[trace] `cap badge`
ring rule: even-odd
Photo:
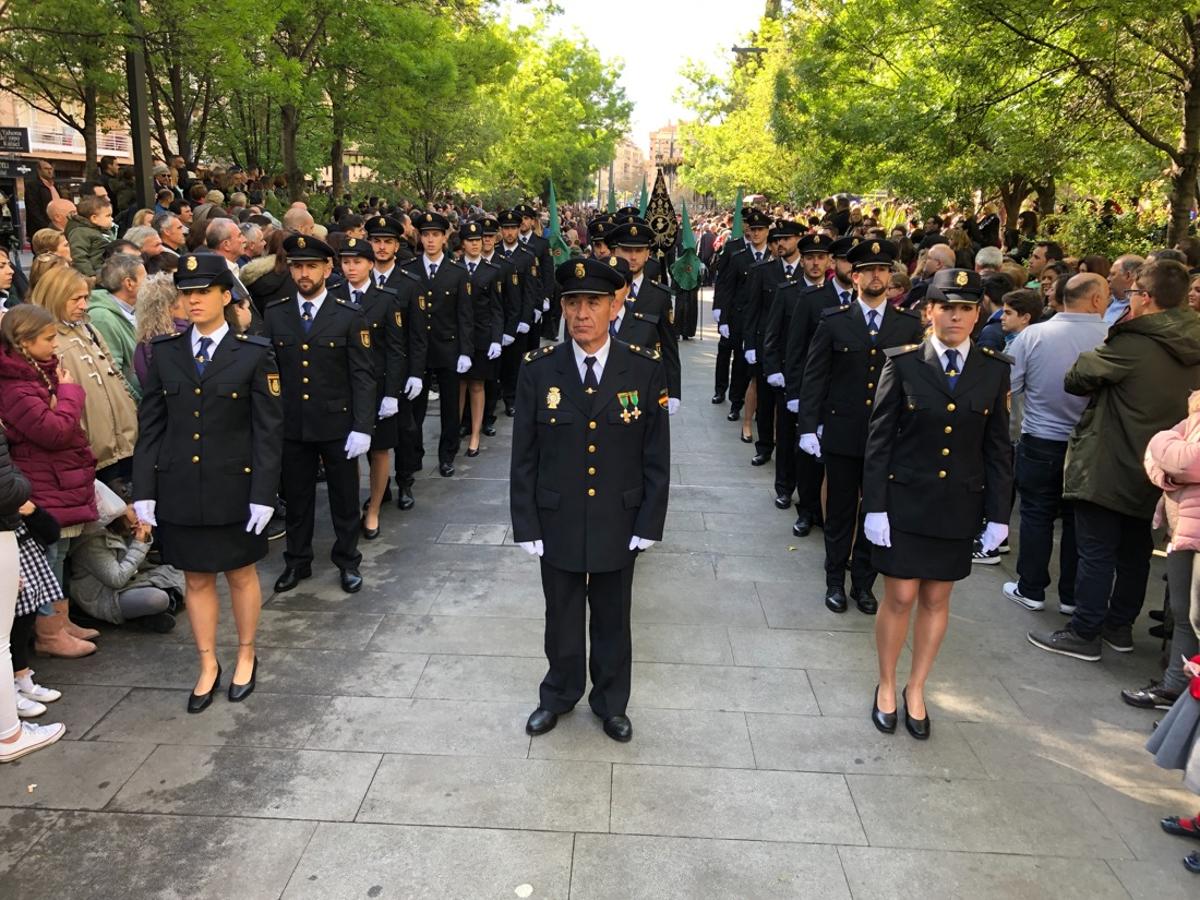
[[[306,242],[304,237],[298,237],[295,245],[299,248],[306,248]]]
[[[348,239],[347,244],[348,248],[355,248],[357,241],[357,239],[352,237]]]
[[[431,213],[426,213],[425,220],[427,222],[431,222],[433,221],[433,217]]]
[[[617,261],[618,257],[614,256],[609,256],[609,263],[610,267],[617,267]]]
[[[879,254],[880,250],[880,246],[878,242],[874,242],[871,247],[871,252],[874,254]]]
[[[637,225],[636,227],[635,225],[630,227],[630,233],[632,236],[636,236],[638,232],[637,231]]]
[[[959,286],[966,286],[969,281],[969,277],[967,271],[960,271],[956,277],[956,284]]]
[[[584,264],[581,262],[576,264],[574,272],[576,278],[581,279],[585,277],[586,271]]]
[[[186,263],[186,267],[188,271],[195,271],[198,266],[198,259],[194,256],[189,256]]]

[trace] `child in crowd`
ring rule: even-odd
[[[97,277],[104,262],[104,250],[112,242],[113,209],[108,198],[95,195],[81,197],[77,207],[77,214],[68,221],[66,230],[73,266],[81,274],[93,280]]]

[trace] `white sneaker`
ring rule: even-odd
[[[49,703],[60,699],[62,695],[60,691],[43,687],[33,681],[34,670],[28,670],[25,675],[16,677],[14,681],[18,693],[32,700],[42,703]]]
[[[16,704],[18,716],[23,719],[28,718],[34,718],[45,713],[47,709],[45,705],[30,699],[18,693],[16,696]]]
[[[0,742],[0,763],[12,761],[56,742],[65,734],[66,726],[60,723],[56,723],[48,725],[39,725],[29,722],[21,722],[21,732],[16,742],[8,743]]]
[[[1070,616],[1073,615],[1076,610],[1076,606],[1073,604],[1066,604],[1060,601],[1059,606],[1059,611],[1061,614]]]
[[[1029,598],[1021,594],[1018,588],[1018,582],[1006,582],[1003,586],[1003,593],[1005,597],[1031,611],[1039,611],[1043,610],[1045,606],[1044,602]]]

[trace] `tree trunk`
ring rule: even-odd
[[[1182,130],[1180,137],[1178,158],[1171,167],[1170,215],[1166,242],[1171,246],[1188,234],[1191,213],[1197,194],[1197,179],[1200,174],[1200,55],[1192,55],[1192,76],[1184,96]]]
[[[1021,205],[1030,190],[1028,181],[1023,176],[1013,176],[999,186],[1001,202],[1005,211],[1007,228],[1015,228]]]
[[[98,100],[96,87],[87,84],[84,89],[84,124],[83,135],[85,146],[85,163],[84,178],[90,181],[96,180],[98,176],[98,159],[97,155],[98,147]]]
[[[1044,181],[1037,183],[1034,187],[1038,197],[1038,211],[1040,218],[1055,212],[1056,189],[1056,182],[1054,176],[1048,176]]]
[[[284,173],[287,180],[288,198],[293,201],[302,199],[304,192],[304,179],[299,167],[296,152],[296,143],[299,125],[299,111],[295,104],[287,103],[280,106],[281,126],[281,148]]]
[[[341,198],[345,190],[343,174],[344,162],[344,141],[343,128],[335,119],[334,132],[330,155],[331,171],[331,196],[335,205],[341,202]]]

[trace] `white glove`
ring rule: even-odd
[[[530,325],[525,322],[520,322],[517,326],[517,334],[527,334],[530,330]]]
[[[884,547],[891,547],[890,534],[890,526],[887,513],[883,512],[866,513],[864,520],[864,534],[871,543]]]
[[[821,449],[819,437],[814,433],[807,433],[801,435],[799,439],[799,448],[804,452],[818,459],[821,457]]]
[[[394,397],[388,397],[386,396],[382,398],[378,412],[378,418],[385,419],[398,414],[398,399]]]
[[[757,364],[756,363],[757,358],[755,350],[751,349],[752,350],[746,350],[744,355],[747,363],[751,365]]]
[[[667,405],[668,414],[672,416],[675,415],[681,403],[680,398],[668,397],[668,407]]]
[[[648,549],[653,546],[656,542],[652,540],[643,539],[635,535],[630,538],[629,550],[636,550],[643,551]]]
[[[728,339],[730,335],[730,331],[729,326],[725,324],[718,325],[718,330],[721,337]]]
[[[518,542],[520,547],[532,556],[542,557],[544,552],[543,541],[541,540],[526,542]]]
[[[140,500],[134,501],[133,506],[139,522],[153,526],[157,526],[155,513],[156,507],[156,500]]]
[[[353,459],[366,453],[370,449],[371,438],[369,435],[353,431],[349,433],[344,449],[346,453],[347,459]]]
[[[711,312],[714,323],[719,326],[721,323],[721,316],[722,310],[719,308],[714,308]]]
[[[423,382],[421,378],[415,377],[409,377],[406,382],[404,391],[406,398],[411,401],[416,399],[423,389]]]
[[[788,411],[794,414],[798,414],[799,408],[799,399],[787,400],[786,406]]]
[[[489,346],[487,353],[487,360],[493,360],[497,358],[501,355],[501,344],[493,342]]]
[[[823,438],[823,425],[819,425],[816,431],[818,438]]]
[[[504,334],[502,337],[502,346],[507,347],[514,343],[515,339],[513,335]]]
[[[549,311],[550,307],[550,300],[547,298],[543,300],[542,309],[544,311]]]
[[[782,388],[785,384],[785,380],[782,373],[774,373],[769,375],[767,379],[769,385],[778,388]]]
[[[1008,536],[1009,528],[1007,524],[992,522],[988,522],[980,538],[981,549],[986,553],[996,550],[1005,540]]]
[[[540,323],[542,316],[542,311],[539,309],[533,309],[533,315],[534,323]]]
[[[465,373],[470,369],[472,364],[470,357],[461,354],[458,358],[456,368],[457,373],[461,375]]]
[[[275,511],[274,506],[263,505],[251,503],[249,506],[249,518],[245,529],[247,533],[261,534],[273,516]]]

